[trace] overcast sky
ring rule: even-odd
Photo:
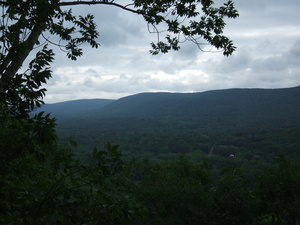
[[[228,20],[224,33],[233,40],[237,48],[232,56],[226,57],[219,53],[202,53],[195,45],[187,43],[183,45],[180,51],[156,56],[149,55],[150,42],[156,40],[156,36],[147,32],[147,25],[141,17],[119,9],[105,6],[84,7],[80,6],[73,8],[75,12],[82,14],[90,13],[94,14],[98,25],[100,49],[93,49],[88,46],[84,48],[84,56],[74,62],[66,58],[62,52],[57,51],[53,68],[53,77],[46,86],[47,92],[45,99],[46,103],[60,102],[68,100],[97,98],[114,99],[142,92],[200,92],[208,90],[235,88],[280,88],[300,86],[300,0],[237,0],[235,5],[241,15],[236,19]]]

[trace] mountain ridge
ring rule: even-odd
[[[128,155],[145,156],[149,153],[154,154],[163,154],[192,153],[199,150],[207,155],[213,147],[215,154],[225,157],[233,153],[248,159],[264,158],[271,159],[271,155],[282,151],[292,155],[299,149],[300,121],[300,87],[280,89],[230,89],[193,93],[142,93],[125,97],[117,100],[101,101],[86,100],[50,105],[57,111],[52,115],[57,116],[57,130],[59,137],[73,136],[79,145],[77,153],[83,155],[96,146],[103,146],[108,142],[120,145],[120,149]],[[62,108],[69,105],[78,105],[78,111],[71,107],[67,109]],[[89,107],[83,107],[85,101]]]
[[[238,116],[268,117],[272,115],[277,116],[285,116],[288,112],[295,114],[300,108],[300,85],[299,87],[280,89],[230,89],[218,90],[194,93],[143,93],[122,98],[106,105],[97,111],[97,116],[114,117],[156,117],[163,116],[188,117]]]
[[[149,118],[160,118],[169,117],[185,119],[194,118],[205,120],[215,119],[216,120],[238,120],[261,121],[265,120],[268,122],[300,122],[300,86],[295,87],[278,89],[240,88],[226,89],[192,93],[171,93],[167,92],[147,93],[143,93],[127,96],[116,100],[100,99],[79,100],[56,103],[50,105],[46,104],[41,110],[51,113],[59,118],[83,117],[87,119],[104,118],[124,118],[128,117]]]

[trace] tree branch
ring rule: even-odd
[[[141,15],[145,15],[141,12],[127,7],[133,4],[129,4],[125,6],[120,4],[114,3],[116,2],[102,1],[97,1],[93,0],[87,1],[78,0],[80,1],[63,2],[62,2],[57,5],[62,6],[66,6],[83,5],[111,5],[122,9],[127,11]]]
[[[40,35],[44,28],[44,24],[36,24],[34,28],[32,29],[31,33],[27,39],[27,40],[21,43],[18,47],[17,52],[16,50],[17,57],[12,60],[7,68],[5,68],[5,73],[8,78],[12,78],[22,65],[24,61],[32,50]]]
[[[5,1],[0,1],[0,4],[3,5],[8,6],[10,4]]]

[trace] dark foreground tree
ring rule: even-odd
[[[143,208],[136,202],[131,194],[132,182],[119,153],[116,146],[110,146],[104,151],[94,150],[91,162],[83,164],[75,157],[67,141],[64,145],[33,143],[37,140],[31,140],[27,130],[30,124],[23,120],[17,124],[15,120],[12,125],[9,121],[5,127],[0,128],[0,163],[1,167],[0,174],[0,224],[60,224],[64,225],[85,224],[109,225],[126,224],[139,224],[140,215],[142,215]],[[15,138],[16,143],[7,142],[8,134]],[[40,130],[45,133],[48,131]]]

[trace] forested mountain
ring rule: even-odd
[[[94,116],[117,117],[155,117],[159,118],[166,117],[192,118],[213,119],[226,119],[234,121],[251,121],[256,120],[260,121],[264,120],[282,122],[293,122],[300,121],[300,87],[281,89],[234,89],[210,91],[199,93],[144,93],[122,98],[109,104],[94,112]]]
[[[212,160],[222,161],[219,157],[228,158],[229,154],[239,155],[239,159],[256,161],[260,160],[269,161],[276,153],[285,152],[289,154],[295,154],[300,148],[300,87],[281,89],[235,89],[219,90],[196,93],[144,93],[130,96],[115,100],[82,100],[46,105],[41,109],[48,112],[52,111],[57,118],[58,125],[57,130],[60,137],[72,136],[79,142],[78,153],[84,154],[90,151],[93,147],[102,147],[108,142],[120,145],[120,149],[126,154],[141,157],[159,157],[163,159],[170,159],[178,153],[190,154],[195,158],[210,156]]]
[[[280,89],[235,89],[219,90],[196,93],[143,93],[126,97],[116,100],[99,99],[79,100],[44,105],[40,110],[50,112],[59,119],[61,118],[82,117],[96,119],[106,117],[121,118],[125,117],[138,118],[155,118],[159,119],[166,118],[196,119],[205,121],[222,120],[226,120],[232,124],[240,122],[270,122],[285,123],[287,122],[296,123],[300,122],[300,85],[299,87]]]

